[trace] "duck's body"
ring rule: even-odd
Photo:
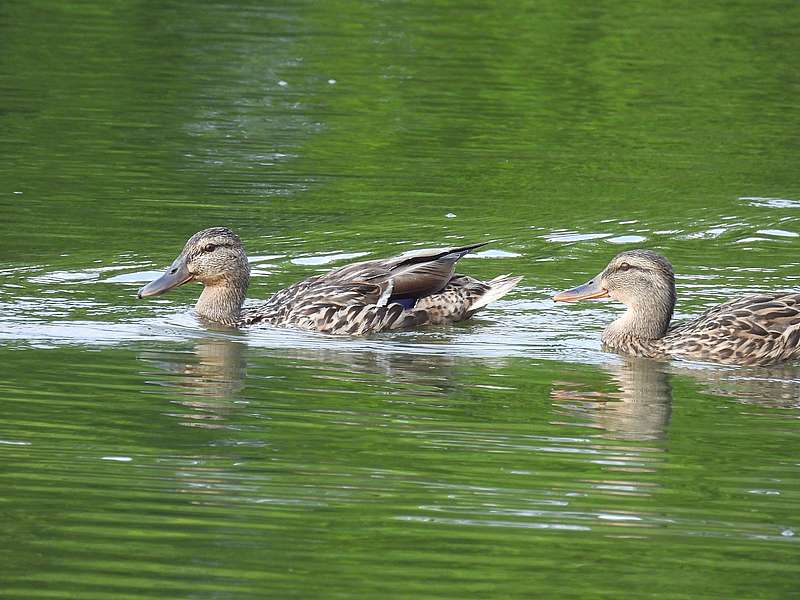
[[[518,277],[501,276],[486,283],[464,275],[451,275],[441,290],[419,296],[399,296],[392,293],[396,278],[395,273],[382,265],[369,266],[364,263],[357,263],[322,275],[311,277],[276,293],[264,305],[243,309],[237,324],[241,325],[266,324],[277,326],[289,326],[335,334],[360,335],[394,329],[403,329],[426,325],[446,324],[466,320],[488,303],[506,294],[519,281]]]
[[[711,308],[694,319],[672,325],[662,338],[651,340],[629,335],[611,335],[604,333],[602,340],[605,348],[627,354],[654,358],[672,355],[693,359],[744,365],[766,365],[800,359],[800,294],[793,292],[778,292],[738,298]]]
[[[278,292],[261,305],[242,308],[249,280],[249,269],[241,242],[235,234],[226,228],[210,228],[194,235],[165,275],[140,290],[139,297],[159,294],[191,280],[203,282],[205,287],[195,307],[198,315],[208,320],[232,326],[263,324],[275,326],[286,326],[335,334],[358,335],[431,324],[446,324],[467,319],[484,306],[506,294],[520,281],[520,277],[501,276],[486,282],[454,273],[454,265],[464,255],[483,244],[433,250],[422,250],[391,258],[354,263],[304,280]]]
[[[741,365],[768,365],[800,359],[800,292],[774,292],[738,298],[709,309],[694,319],[670,326],[676,297],[672,267],[664,257],[649,251],[635,250],[622,253],[613,259],[606,269],[588,283],[556,295],[555,300],[568,301],[609,296],[623,302],[628,308],[625,314],[607,327],[601,337],[603,348],[631,355],[655,358],[671,356]]]

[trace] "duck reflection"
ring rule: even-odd
[[[562,381],[555,384],[550,396],[569,412],[582,417],[592,426],[606,431],[612,437],[634,440],[650,440],[663,438],[669,423],[671,412],[672,390],[667,364],[643,358],[624,358],[622,362],[603,366],[611,374],[615,390],[609,391],[605,389],[589,390],[583,385]]]
[[[259,377],[279,377],[281,368],[308,369],[315,371],[309,379],[348,382],[374,383],[384,387],[387,382],[397,385],[413,385],[415,394],[425,396],[427,391],[437,396],[460,386],[457,371],[472,360],[445,354],[423,354],[340,349],[335,347],[252,349],[242,341],[225,337],[210,337],[198,340],[190,350],[148,350],[141,352],[139,359],[158,368],[159,372],[149,373],[148,384],[161,386],[167,391],[189,397],[182,404],[205,408],[220,407],[233,401],[243,400],[248,358],[277,359],[272,365],[276,371],[265,374],[257,372],[266,362],[258,359],[251,366]],[[501,358],[487,358],[479,362],[488,369],[501,369],[507,362]]]
[[[163,373],[171,375],[167,378],[147,382],[165,386],[186,395],[225,399],[234,398],[242,388],[246,374],[245,352],[246,346],[240,342],[222,338],[209,338],[198,341],[190,351],[172,351],[148,350],[141,353],[140,357],[143,361],[158,367]]]
[[[599,513],[605,525],[622,528],[660,527],[664,522],[657,513],[631,508],[630,496],[647,497],[655,495],[663,484],[651,477],[665,463],[673,394],[672,383],[690,380],[698,384],[701,390],[719,398],[729,398],[735,402],[771,407],[800,407],[800,367],[760,367],[738,368],[695,363],[661,362],[640,358],[623,358],[617,363],[604,365],[603,369],[610,375],[601,382],[589,384],[585,382],[586,370],[579,371],[582,382],[562,381],[552,383],[551,393],[557,412],[568,415],[571,425],[586,426],[599,430],[599,435],[588,436],[587,462],[599,468],[594,475],[581,477],[576,485],[593,490],[587,494],[603,499],[604,509]],[[624,504],[618,504],[614,499],[620,497],[626,497]]]
[[[286,361],[297,367],[315,369],[314,378],[343,382],[357,382],[365,385],[367,391],[372,383],[388,393],[404,393],[411,385],[415,396],[440,396],[461,387],[459,372],[469,364],[471,359],[443,354],[425,354],[396,352],[346,351],[329,348],[303,348],[299,349],[276,349],[269,352],[269,356]],[[492,368],[501,368],[506,362],[502,359],[487,359],[486,364]]]
[[[588,389],[586,384],[563,381],[554,383],[550,396],[570,413],[582,417],[589,425],[605,431],[609,437],[634,440],[651,440],[664,438],[669,424],[673,394],[671,381],[675,377],[692,379],[711,395],[728,398],[739,402],[769,407],[800,408],[800,366],[764,367],[730,367],[719,365],[664,362],[644,358],[622,357],[621,362],[603,365],[603,369],[610,374],[612,391],[606,383]]]
[[[688,377],[700,383],[713,395],[734,399],[738,402],[776,408],[800,408],[800,365],[786,365],[771,367],[728,367],[713,365],[694,365],[692,368],[676,364],[671,366],[671,373]]]

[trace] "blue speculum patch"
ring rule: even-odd
[[[407,298],[391,298],[389,302],[400,304],[406,309],[411,309],[415,304],[417,299],[409,297]]]

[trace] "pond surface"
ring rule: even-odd
[[[679,318],[743,292],[800,287],[800,70],[800,9],[795,3],[517,2],[496,6],[465,2],[138,2],[0,2],[0,203],[3,243],[0,249],[0,594],[4,598],[94,599],[320,597],[789,598],[800,594],[800,367],[750,369],[630,360],[600,351],[599,333],[620,309],[611,303],[552,304],[552,292],[583,282],[623,248],[649,247],[669,255],[678,272]],[[493,240],[488,249],[462,260],[463,272],[484,278],[508,272],[526,277],[518,289],[465,324],[356,339],[265,329],[241,331],[207,329],[191,315],[196,285],[147,302],[135,300],[135,290],[172,260],[190,234],[211,225],[228,225],[241,234],[253,262],[252,300],[359,256],[380,257],[417,247]]]

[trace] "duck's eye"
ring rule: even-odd
[[[210,243],[206,245],[205,245],[203,249],[203,251],[207,253],[212,252],[217,248],[217,245],[213,244],[214,243]]]
[[[624,271],[628,271],[631,267],[627,262],[623,263],[619,266],[619,270]]]

